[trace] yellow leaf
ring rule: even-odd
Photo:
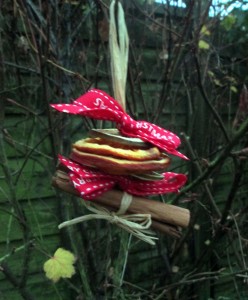
[[[205,50],[209,49],[210,46],[209,45],[206,41],[202,40],[200,40],[198,44],[198,47],[201,49],[207,49]]]
[[[201,30],[201,34],[206,36],[210,36],[211,33],[210,32],[205,25],[203,25]]]
[[[46,274],[46,277],[50,279],[55,282],[57,282],[61,277],[64,278],[71,278],[75,273],[75,269],[73,265],[75,262],[75,256],[69,251],[65,250],[62,248],[58,248],[54,254],[55,255],[45,262],[43,268]]]

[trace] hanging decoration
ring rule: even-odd
[[[144,198],[151,195],[159,195],[173,192],[177,194],[188,179],[185,175],[167,171],[171,161],[171,155],[187,160],[186,156],[178,151],[180,140],[178,136],[171,132],[147,121],[136,121],[125,112],[125,93],[128,59],[128,47],[129,41],[122,7],[119,1],[112,1],[110,8],[110,36],[111,72],[115,99],[100,89],[92,89],[77,99],[71,104],[52,104],[52,108],[60,112],[87,117],[98,120],[105,120],[114,122],[117,128],[107,129],[94,129],[89,132],[88,137],[74,143],[69,158],[58,155],[60,164],[53,180],[53,185],[63,190],[81,197],[86,207],[93,213],[63,222],[59,227],[60,228],[93,219],[104,219],[120,227],[140,239],[150,244],[154,245],[156,239],[154,229],[175,237],[181,236],[176,226],[187,227],[189,223],[189,210],[179,207]]]

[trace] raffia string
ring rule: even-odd
[[[125,215],[126,212],[132,201],[132,196],[127,193],[123,193],[120,208],[116,213],[112,212],[101,206],[91,202],[83,202],[87,209],[94,213],[82,216],[66,221],[62,223],[58,226],[59,229],[76,224],[82,222],[97,219],[105,220],[120,227],[135,236],[139,239],[152,245],[155,245],[154,239],[155,240],[159,238],[152,236],[155,234],[150,228],[152,223],[150,214],[135,214]]]
[[[112,76],[112,82],[114,95],[116,99],[121,105],[125,111],[126,105],[125,93],[126,87],[126,83],[128,63],[129,41],[125,19],[124,12],[121,3],[114,1],[112,1],[110,5],[109,45],[110,53],[111,72]],[[118,15],[115,19],[115,8],[117,4],[117,9]]]
[[[133,196],[125,192],[124,192],[122,197],[120,206],[119,210],[115,213],[118,215],[124,215],[127,211],[130,206],[131,203],[133,199]]]

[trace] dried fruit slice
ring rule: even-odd
[[[133,174],[132,176],[136,178],[144,180],[153,181],[161,180],[165,177],[163,175],[155,172],[150,172],[152,173],[144,174]]]
[[[164,154],[161,155],[159,159],[156,160],[138,161],[123,159],[114,158],[109,156],[103,156],[79,151],[75,148],[72,148],[71,159],[80,164],[88,166],[97,168],[105,172],[110,174],[121,175],[144,174],[155,171],[164,170],[168,167],[170,161],[169,157]]]
[[[87,138],[77,141],[74,145],[73,143],[73,148],[81,152],[85,152],[98,155],[109,156],[116,158],[121,158],[130,160],[141,161],[151,160],[160,158],[161,154],[158,148],[150,146],[149,148],[145,149],[140,149],[131,145],[124,145],[118,142],[113,141],[100,138]]]
[[[147,148],[151,147],[153,146],[149,143],[145,142],[139,138],[133,138],[125,136],[124,136],[120,133],[118,129],[111,128],[113,129],[91,129],[89,133],[89,136],[92,137],[97,137],[114,142],[121,143],[119,144],[127,145],[132,147]]]

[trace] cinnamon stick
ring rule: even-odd
[[[57,176],[53,177],[52,181],[52,185],[57,188],[74,195],[79,196],[79,193],[77,192],[69,181],[66,173],[58,171],[60,173],[59,176]],[[169,235],[173,237],[174,238],[180,238],[181,234],[176,227],[171,225],[159,222],[152,219],[152,223],[151,227],[156,230],[160,231],[161,233]],[[111,207],[99,201],[94,201],[96,202],[110,211],[116,211],[120,208],[118,207]]]
[[[189,210],[176,206],[167,204],[141,197],[133,196],[133,200],[129,206],[128,211],[132,213],[149,213],[153,219],[165,223],[177,226],[184,227],[188,227],[190,218]],[[101,203],[117,208],[119,208],[121,202],[122,196],[122,191],[114,190],[106,192],[99,197],[94,200],[99,204]]]
[[[190,219],[190,215],[189,210],[176,206],[159,202],[141,197],[133,196],[133,200],[130,205],[128,209],[128,213],[138,213],[151,214],[152,220],[157,221],[161,223],[174,226],[187,227],[189,224]],[[123,192],[116,190],[112,190],[107,192],[106,192],[99,197],[94,200],[96,203],[114,208],[117,210],[119,209],[122,198]],[[58,170],[52,182],[53,186],[57,187],[69,193],[79,196],[79,193],[74,188],[69,180],[68,176],[65,172]]]

